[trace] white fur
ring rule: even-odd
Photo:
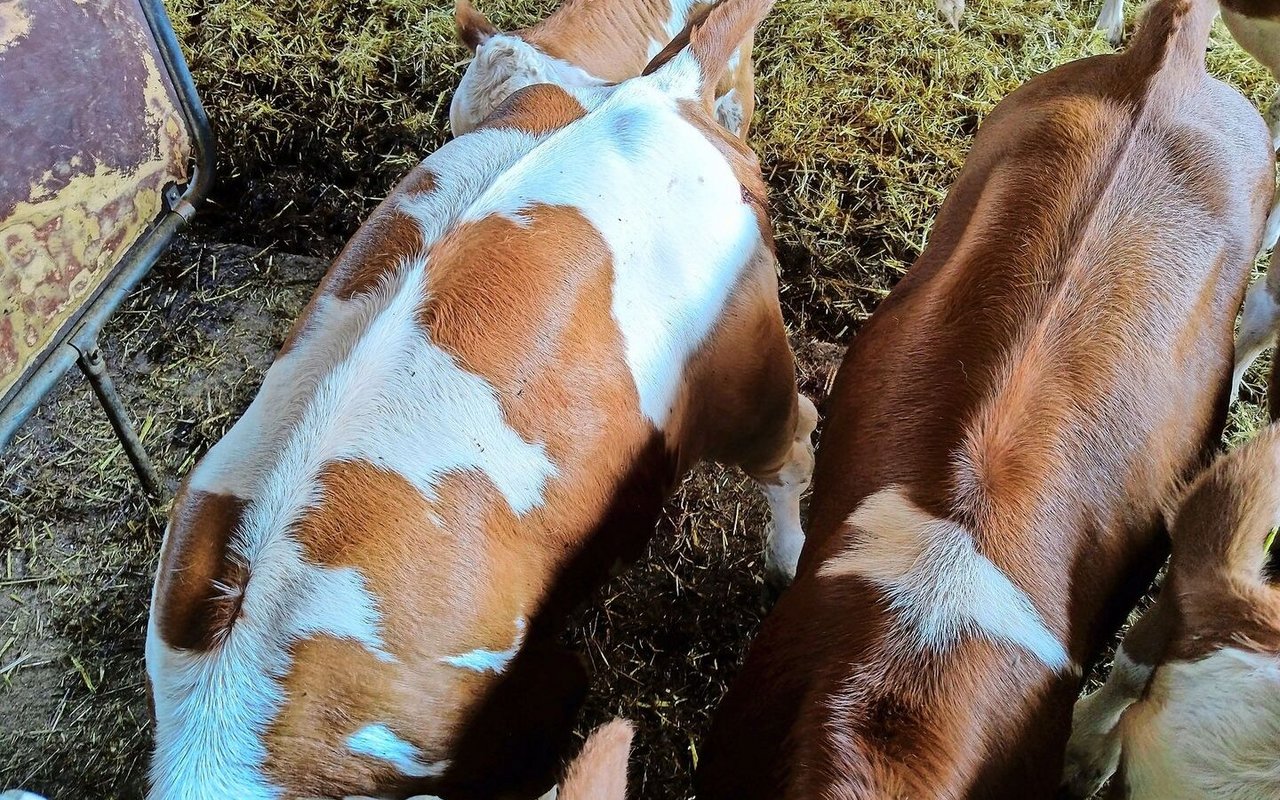
[[[42,796],[23,790],[9,790],[0,793],[0,800],[46,800]]]
[[[665,34],[665,39],[651,39],[648,48],[647,57],[651,60],[681,32],[687,23],[690,10],[696,2],[689,0],[673,0],[670,5],[668,17],[663,21],[663,30]],[[731,65],[730,69],[736,69],[736,65]]]
[[[861,533],[852,546],[820,567],[820,577],[858,576],[881,588],[896,616],[901,640],[920,650],[945,652],[965,636],[981,636],[1027,650],[1052,671],[1075,670],[1062,643],[1042,620],[1030,598],[976,548],[970,531],[952,521],[933,517],[912,503],[901,486],[891,486],[868,497],[851,515],[847,524]]]
[[[379,291],[347,301],[319,297],[310,333],[269,372],[262,396],[282,401],[270,418],[263,407],[245,416],[255,436],[236,434],[223,439],[246,449],[239,454],[256,468],[246,478],[253,500],[231,545],[236,557],[251,566],[251,578],[243,593],[243,619],[231,628],[223,645],[207,653],[179,652],[162,644],[151,620],[147,658],[156,701],[157,749],[153,765],[154,797],[208,798],[234,796],[248,800],[276,796],[276,791],[259,773],[266,752],[259,736],[285,702],[277,681],[289,672],[291,643],[323,634],[358,642],[381,660],[392,660],[380,637],[380,614],[358,571],[309,564],[291,531],[306,510],[321,500],[316,479],[327,464],[357,458],[400,473],[430,499],[441,477],[473,468],[485,472],[518,514],[540,506],[543,486],[556,473],[541,445],[525,442],[506,424],[494,390],[425,338],[416,319],[425,283],[425,264],[415,261]],[[206,484],[206,462],[210,473],[225,479],[234,456],[220,442],[193,475],[192,486]],[[270,385],[286,378],[293,383],[287,390]]]
[[[799,408],[796,433],[788,460],[778,474],[761,482],[760,487],[770,507],[770,524],[766,539],[766,577],[776,586],[787,586],[793,582],[805,540],[800,514],[800,501],[811,480],[814,463],[814,452],[812,437],[818,418],[817,410],[809,399],[801,395],[798,399]]]
[[[548,83],[567,88],[605,85],[605,81],[566,61],[550,56],[517,36],[497,33],[479,46],[460,83],[450,106],[450,123],[454,136],[460,136],[473,130],[508,97],[520,89],[535,84]]]
[[[1277,196],[1276,200],[1268,217],[1264,231],[1260,252],[1264,252],[1275,249],[1280,238],[1280,196]],[[1280,128],[1277,133],[1280,134]]]
[[[235,626],[214,653],[196,653],[169,648],[159,637],[154,616],[149,620],[146,655],[156,714],[156,748],[152,765],[152,797],[197,800],[231,797],[253,800],[278,797],[280,792],[260,773],[266,754],[260,735],[285,700],[277,682],[289,670],[289,643],[322,634],[359,642],[383,661],[392,658],[383,648],[379,632],[380,616],[359,575],[355,570],[326,568],[303,563],[301,547],[294,541],[281,541],[244,595],[244,611],[253,622]]]
[[[1227,648],[1196,662],[1176,662],[1162,666],[1155,675],[1148,696],[1123,718],[1125,771],[1131,800],[1276,800],[1280,792],[1280,658]]]
[[[741,136],[745,115],[744,109],[736,89],[732,89],[715,100],[715,114],[717,121],[731,133]]]
[[[1124,0],[1106,0],[1096,23],[1095,27],[1106,32],[1108,40],[1114,45],[1119,45],[1123,40],[1125,25],[1125,19]]]
[[[522,212],[535,203],[575,207],[591,222],[610,247],[615,275],[611,310],[625,341],[627,362],[635,381],[643,414],[660,429],[667,420],[682,382],[685,365],[713,329],[723,307],[762,240],[754,212],[742,201],[740,185],[729,165],[710,142],[679,114],[674,100],[659,89],[665,85],[686,96],[693,96],[687,64],[677,64],[687,53],[653,76],[624,83],[593,113],[568,130],[553,134],[548,143],[498,179],[467,213],[472,220],[499,213],[523,223]],[[571,136],[574,159],[566,160],[553,142]]]
[[[778,586],[786,586],[793,583],[805,540],[803,529],[800,522],[800,500],[808,482],[807,478],[802,484],[784,485],[760,484],[770,510],[770,525],[766,538],[766,574],[770,581]]]
[[[434,177],[433,191],[402,197],[397,202],[398,209],[415,219],[422,233],[424,251],[457,224],[459,215],[500,175],[536,147],[543,138],[517,129],[504,128],[480,130],[453,140],[425,159],[420,165]]]
[[[298,340],[302,343],[319,334],[334,345],[317,344],[324,351],[301,359],[297,351],[278,357],[269,369],[257,396],[237,423],[213,446],[190,476],[190,489],[249,498],[272,469],[297,416],[311,399],[315,380],[329,368],[324,356],[360,334],[363,318],[355,314],[313,318]],[[424,251],[457,223],[459,215],[501,174],[538,145],[542,138],[517,130],[483,130],[449,142],[422,162],[421,167],[432,175],[435,185],[432,191],[399,199],[399,209],[416,220],[421,230]],[[330,328],[319,333],[322,323]]]
[[[347,746],[352,752],[390,763],[403,775],[414,778],[436,777],[444,773],[448,766],[448,761],[424,763],[419,748],[401,738],[383,723],[368,725],[353,733],[347,739]]]
[[[1118,725],[1123,713],[1137,701],[1145,690],[1153,671],[1151,666],[1134,662],[1122,647],[1117,650],[1112,669],[1103,687],[1077,702],[1073,714],[1072,728],[1064,765],[1063,784],[1074,798],[1091,798],[1115,772],[1118,767],[1121,753],[1121,740]]]
[[[1257,279],[1250,287],[1246,295],[1240,327],[1236,339],[1231,397],[1235,398],[1245,374],[1256,359],[1275,339],[1280,322],[1280,307],[1269,286],[1267,276]],[[1277,266],[1273,259],[1272,270]]]
[[[936,7],[942,17],[954,27],[958,29],[963,18],[966,8],[965,0],[935,0]]]
[[[431,284],[427,263],[407,262],[379,288],[345,301],[322,295],[294,348],[269,370],[262,390],[244,417],[194,470],[191,489],[230,492],[251,502],[229,549],[251,568],[243,593],[243,616],[209,653],[179,652],[162,643],[153,614],[148,630],[147,663],[156,701],[157,729],[152,798],[257,800],[281,795],[260,773],[266,753],[261,737],[285,702],[278,682],[289,673],[293,643],[321,634],[353,641],[384,661],[396,658],[383,643],[378,605],[356,570],[309,564],[291,531],[305,512],[321,500],[317,479],[327,464],[356,458],[399,473],[431,500],[442,477],[464,470],[483,471],[518,515],[536,509],[556,471],[541,443],[524,441],[507,425],[493,388],[432,343],[419,326],[418,312]],[[590,115],[566,129],[542,137],[516,131],[483,131],[458,139],[423,163],[436,178],[436,191],[402,201],[401,208],[419,221],[425,246],[460,221],[500,213],[522,221],[521,210],[538,203],[573,205],[596,225],[613,251],[615,276],[611,311],[626,341],[626,356],[646,415],[660,427],[675,400],[685,364],[712,329],[729,294],[761,243],[755,215],[742,200],[737,180],[721,154],[679,115],[675,99],[697,96],[697,63],[685,54],[653,76],[611,88],[574,91]]]
[[[526,620],[522,617],[516,620],[514,642],[510,648],[502,651],[483,649],[476,649],[460,655],[442,658],[442,662],[454,667],[481,673],[501,674],[519,651],[522,644],[526,627]]]
[[[1273,147],[1280,151],[1280,90],[1278,90],[1272,99],[1265,113],[1265,119],[1271,132],[1273,141]],[[1276,244],[1273,239],[1272,244]]]

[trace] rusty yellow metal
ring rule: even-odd
[[[32,371],[63,330],[94,297],[127,252],[164,210],[165,187],[186,183],[192,137],[138,0],[0,0],[0,399],[4,397]]]

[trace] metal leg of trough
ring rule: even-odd
[[[128,457],[147,493],[155,499],[162,495],[162,485],[159,476],[130,420],[107,369],[96,342],[90,349],[81,351],[78,364],[90,383]]]

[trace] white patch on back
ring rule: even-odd
[[[521,516],[542,505],[545,483],[556,474],[543,445],[525,442],[506,422],[496,391],[481,377],[462,369],[450,354],[429,342],[418,326],[416,314],[425,280],[425,265],[420,261],[404,268],[396,298],[362,328],[366,331],[349,354],[332,353],[342,359],[332,369],[326,382],[335,384],[330,398],[336,406],[323,416],[331,422],[312,439],[330,460],[365,460],[403,476],[430,500],[437,500],[436,488],[444,476],[473,469],[484,473],[495,485],[515,513]],[[339,329],[341,318],[349,313],[364,316],[368,310],[357,307],[367,298],[358,297],[349,302],[323,297],[316,307],[317,329]]]
[[[742,199],[740,183],[721,153],[679,114],[674,100],[658,91],[654,79],[671,82],[669,70],[621,85],[594,112],[570,128],[553,134],[546,143],[496,180],[465,215],[474,221],[498,213],[524,224],[523,211],[536,203],[578,208],[610,246],[615,276],[611,310],[626,343],[626,360],[635,381],[643,414],[660,429],[670,415],[687,363],[719,320],[720,312],[762,239],[755,214]],[[563,148],[555,146],[560,137],[568,137]]]
[[[476,649],[460,655],[446,657],[441,659],[442,662],[454,667],[480,673],[501,674],[518,652],[522,644],[526,627],[526,620],[522,617],[515,620],[515,635],[513,644],[509,649],[498,651],[483,649]]]
[[[415,778],[436,777],[444,773],[449,764],[448,760],[429,764],[423,762],[421,753],[417,747],[399,737],[386,725],[380,723],[366,726],[347,737],[347,746],[352,752],[390,763],[404,776]]]
[[[154,797],[265,799],[279,794],[259,773],[266,754],[260,737],[285,701],[278,682],[290,671],[292,643],[323,634],[359,643],[380,660],[394,660],[381,641],[379,612],[358,571],[310,564],[292,531],[305,512],[323,500],[318,479],[325,466],[345,460],[362,460],[404,476],[427,498],[435,498],[437,482],[451,473],[474,470],[486,475],[516,513],[524,514],[541,504],[543,487],[556,472],[541,445],[525,442],[507,425],[494,391],[482,378],[461,369],[452,357],[427,340],[416,319],[425,288],[425,264],[413,261],[376,291],[343,301],[325,295],[318,299],[309,333],[270,372],[242,433],[235,429],[214,448],[191,477],[193,489],[239,483],[253,500],[230,547],[251,574],[243,593],[243,614],[220,646],[206,653],[171,650],[160,640],[152,618],[146,658],[156,700],[157,748],[153,765]],[[232,482],[236,460],[252,468]]]
[[[493,180],[536,146],[542,137],[515,128],[487,128],[450,141],[421,162],[421,166],[430,172],[434,180],[433,190],[401,198],[396,207],[417,222],[422,231],[424,251],[456,224],[458,214],[486,189]]]
[[[349,304],[347,313],[335,312],[324,318],[322,331],[319,316],[313,316],[294,350],[278,357],[267,372],[259,392],[238,422],[210,449],[190,476],[190,490],[234,495],[250,499],[274,467],[294,422],[313,397],[315,380],[329,367],[327,359],[360,334],[366,317],[353,312]],[[396,208],[415,220],[422,231],[424,251],[457,223],[458,216],[493,180],[546,138],[513,129],[485,129],[449,142],[420,163],[434,178],[434,190],[400,198]],[[306,357],[299,355],[304,343],[322,336],[326,343],[312,344]],[[329,298],[328,305],[340,309],[344,306]],[[594,102],[589,92],[584,102]]]
[[[1127,712],[1123,720],[1125,772],[1132,800],[1274,800],[1280,793],[1280,657],[1226,649],[1195,662],[1175,662],[1159,667],[1146,698]]]
[[[855,544],[820,567],[820,577],[857,576],[881,588],[897,617],[898,628],[918,649],[942,652],[952,648],[963,636],[980,636],[1028,650],[1053,671],[1074,669],[1063,645],[1045,625],[1030,598],[975,547],[970,531],[954,522],[933,517],[912,503],[900,486],[890,486],[865,499],[846,523],[861,532]]]

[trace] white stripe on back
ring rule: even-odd
[[[955,522],[931,516],[910,501],[902,487],[892,486],[867,497],[848,519],[848,525],[859,531],[854,545],[820,567],[820,577],[857,576],[877,586],[885,595],[898,620],[897,629],[919,649],[945,653],[964,636],[981,636],[1025,649],[1053,671],[1074,669],[1063,645],[1042,620],[1030,598],[975,547],[971,533]]]

